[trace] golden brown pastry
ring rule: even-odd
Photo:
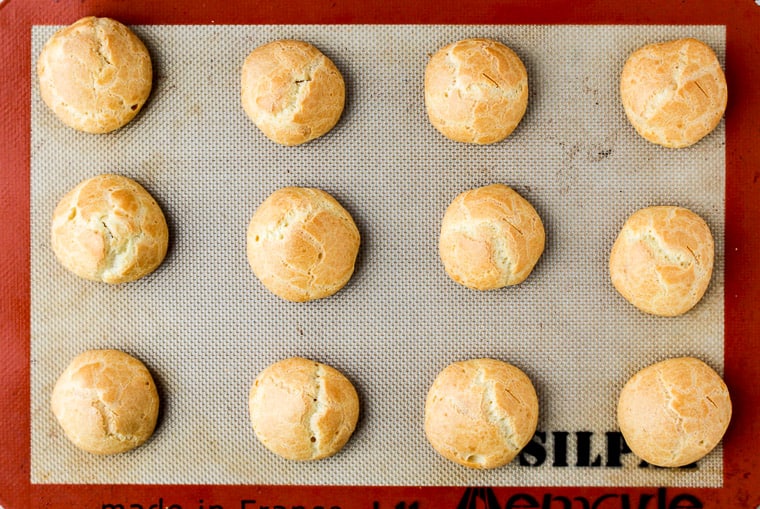
[[[493,184],[488,186],[467,191],[457,196],[447,209],[442,222],[439,244],[439,253],[447,274],[458,283],[476,290],[490,290],[521,283],[528,277],[544,250],[545,234],[542,222],[532,205],[512,189],[502,184]]]
[[[468,467],[482,469],[498,467],[509,463],[531,439],[536,429],[538,417],[538,398],[530,380],[520,369],[501,361],[490,359],[476,359],[451,364],[438,374],[428,393],[425,408],[425,433],[434,449],[448,459]]]
[[[359,232],[350,214],[329,194],[319,189],[294,187],[287,187],[276,191],[261,204],[252,217],[247,231],[247,257],[252,270],[269,291],[287,300],[301,302],[331,296],[343,287],[352,276],[360,242]]]
[[[134,449],[148,440],[153,433],[158,415],[159,399],[153,379],[144,364],[128,354],[115,350],[91,350],[83,353],[74,358],[58,380],[53,390],[51,401],[52,411],[70,441],[79,448],[94,454],[116,454]]]
[[[168,244],[168,227],[161,209],[149,193],[135,181],[123,176],[104,174],[85,180],[64,196],[58,204],[53,214],[51,233],[52,248],[58,260],[64,267],[82,278],[113,284],[134,281],[154,271],[164,259]]]
[[[41,96],[57,117],[72,128],[90,133],[106,133],[124,126],[139,112],[150,94],[152,83],[152,70],[150,56],[144,44],[130,29],[115,20],[107,18],[86,17],[55,33],[44,46],[38,60],[37,67]]]
[[[335,454],[346,444],[353,432],[357,423],[359,411],[359,401],[355,388],[345,376],[330,366],[302,358],[290,358],[272,364],[258,375],[251,388],[249,398],[250,417],[255,434],[261,443],[274,453],[291,460],[312,460],[321,459]]]
[[[727,102],[727,84],[719,62],[711,48],[702,42],[692,38],[686,38],[642,47],[631,54],[624,66],[621,77],[620,88],[623,106],[630,122],[641,136],[650,141],[667,147],[678,148],[690,146],[714,130],[723,116]]]
[[[633,376],[622,389],[619,400],[617,413],[619,426],[628,446],[638,456],[653,465],[665,467],[676,467],[690,464],[707,455],[721,440],[731,420],[732,407],[727,387],[719,375],[702,361],[694,358],[685,357],[665,360],[644,368]]]
[[[292,40],[278,40],[259,47],[252,51],[245,61],[242,70],[241,97],[244,110],[259,129],[271,140],[283,145],[293,146],[307,142],[325,134],[335,126],[343,111],[345,99],[345,87],[343,77],[331,60],[313,46],[305,42]]]
[[[455,141],[479,144],[490,144],[503,140],[515,129],[526,111],[528,99],[528,77],[524,64],[512,50],[499,42],[488,39],[477,38],[462,40],[445,46],[432,56],[427,66],[425,76],[425,104],[431,124],[445,136]]]
[[[685,313],[698,303],[708,287],[712,273],[714,258],[714,241],[709,228],[703,219],[688,209],[672,206],[658,206],[642,209],[634,213],[624,224],[612,248],[609,263],[611,280],[618,292],[636,307],[645,312],[662,316],[675,316]]]

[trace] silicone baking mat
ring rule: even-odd
[[[720,449],[689,470],[641,468],[631,453],[622,458],[623,466],[554,466],[557,433],[568,432],[568,456],[574,460],[578,432],[593,432],[594,454],[616,428],[615,407],[618,389],[639,368],[670,356],[695,355],[723,372],[724,127],[688,150],[668,150],[642,140],[624,118],[617,91],[619,71],[629,53],[645,43],[693,35],[711,45],[723,61],[726,31],[721,26],[282,26],[139,26],[134,28],[150,49],[158,75],[151,101],[137,119],[112,136],[90,136],[63,126],[43,104],[32,81],[32,482],[342,484],[641,485],[720,486],[722,477]],[[452,361],[491,356],[522,367],[538,387],[540,413],[538,429],[551,435],[543,444],[552,460],[531,468],[516,461],[504,468],[482,471],[463,468],[437,455],[425,440],[422,423],[425,394],[437,372]],[[288,184],[317,187],[331,192],[354,216],[363,239],[358,267],[349,285],[331,299],[294,305],[268,293],[252,274],[245,257],[245,233],[251,214],[269,193]],[[49,245],[49,220],[57,200],[79,181],[105,171],[129,175],[151,191],[168,216],[173,240],[169,257],[156,273],[134,284],[111,286],[79,280],[57,264]],[[716,240],[717,261],[708,293],[693,311],[679,318],[656,318],[639,312],[616,294],[609,281],[607,262],[612,242],[627,216],[641,207],[664,204],[685,206],[705,218]],[[151,443],[129,454],[101,458],[75,449],[63,436],[48,407],[52,386],[71,358],[85,349],[106,347],[126,350],[150,366],[162,386],[163,418]],[[290,356],[310,357],[338,368],[354,382],[362,399],[362,418],[354,437],[342,452],[324,462],[291,462],[275,456],[255,441],[247,414],[247,395],[254,376],[269,364]],[[428,55],[449,42],[472,36],[490,37],[507,43],[525,61],[530,79],[529,109],[517,131],[502,143],[482,147],[451,142],[432,128],[423,109],[422,83]],[[495,182],[507,183],[533,203],[547,228],[547,249],[527,282],[498,292],[473,292],[448,280],[437,255],[437,239],[443,212],[458,192]],[[332,58],[347,80],[348,106],[338,126],[324,138],[296,148],[278,146],[264,137],[241,110],[239,85],[241,64],[252,48],[281,37],[310,41]],[[32,58],[56,28],[33,27]],[[170,469],[156,459],[176,458]]]
[[[757,387],[760,318],[752,304],[760,297],[757,185],[760,150],[756,141],[760,104],[758,58],[760,8],[751,0],[629,3],[547,1],[543,7],[523,2],[380,2],[198,3],[22,2],[0,3],[4,148],[0,153],[4,221],[0,237],[6,251],[2,263],[2,414],[7,417],[0,431],[0,503],[5,507],[158,507],[167,508],[405,507],[756,507],[760,502]],[[32,71],[40,45],[55,27],[89,14],[110,16],[132,25],[149,46],[156,71],[155,89],[145,109],[129,127],[98,141],[60,127],[38,99]],[[156,196],[169,218],[173,242],[166,262],[151,278],[116,289],[88,285],[62,272],[45,248],[46,216],[62,192],[96,171],[119,171],[140,180]],[[256,205],[277,186],[316,185],[333,193],[354,215],[364,239],[356,274],[348,286],[333,298],[299,307],[278,300],[262,289],[245,265],[244,229]],[[523,368],[538,385],[542,413],[537,435],[521,457],[497,472],[472,472],[446,463],[427,446],[421,428],[424,394],[437,371],[450,362],[476,355],[503,358]],[[641,465],[621,444],[612,413],[616,391],[632,372],[673,349],[703,357],[725,375],[735,412],[722,448],[690,469],[662,473]],[[615,104],[615,75],[629,50],[654,38],[698,33],[716,49],[726,70],[731,96],[724,124],[691,151],[696,160],[643,144]],[[605,280],[606,252],[626,215],[642,205],[677,201],[704,215],[719,240],[716,274],[704,301],[687,316],[693,325],[642,316],[619,298]],[[164,407],[155,437],[142,448],[111,463],[71,451],[47,410],[48,391],[59,371],[80,348],[118,346],[144,359],[157,378]],[[492,36],[515,48],[531,72],[531,98],[524,122],[506,142],[480,151],[444,140],[428,125],[422,108],[421,77],[427,56],[452,39],[474,35]],[[245,394],[258,369],[286,355],[303,355],[335,365],[355,383],[362,399],[362,417],[354,437],[340,454],[327,462],[291,465],[267,454],[254,439],[245,414]],[[437,232],[445,205],[462,189],[503,180],[533,202],[547,225],[548,248],[532,276],[519,287],[481,295],[455,286],[436,265]],[[248,51],[269,36],[297,36],[315,43],[336,62],[348,83],[347,110],[334,132],[295,151],[271,146],[242,114],[237,95],[239,67]],[[166,292],[166,284],[205,289],[201,294]],[[647,157],[624,161],[642,147]],[[684,176],[692,168],[701,187]],[[189,46],[181,40],[190,33],[198,40]],[[641,336],[625,336],[635,323]],[[599,52],[602,36],[611,51]]]

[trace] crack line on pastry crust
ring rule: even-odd
[[[502,88],[498,82],[493,78],[484,72],[480,73],[484,78],[490,82],[500,90],[502,90]]]
[[[515,432],[510,418],[502,409],[497,406],[496,401],[496,397],[495,380],[485,380],[485,373],[483,368],[479,367],[475,378],[473,381],[474,385],[483,389],[483,398],[486,402],[482,407],[484,411],[487,422],[499,429],[500,434],[505,441],[509,448],[513,451],[520,450],[514,440]],[[514,398],[519,402],[521,400]]]
[[[687,250],[691,255],[694,259],[694,261],[697,266],[701,266],[700,263],[699,259],[695,252],[691,247],[687,245],[686,248]]]
[[[319,453],[320,439],[318,435],[315,421],[321,409],[321,403],[324,396],[324,389],[323,384],[324,370],[320,364],[315,363],[315,370],[313,376],[313,380],[315,384],[315,393],[313,399],[310,413],[307,420],[308,424],[308,429],[310,437],[311,453],[312,458],[316,457]]]
[[[707,97],[709,98],[709,96],[700,84],[699,81],[695,80],[694,83],[699,90]]]
[[[131,435],[126,435],[119,432],[115,420],[117,414],[102,401],[99,394],[95,394],[91,402],[92,407],[101,417],[103,425],[103,431],[108,438],[112,438],[120,442],[135,443],[137,438]]]
[[[671,452],[671,457],[674,458],[678,457],[684,449],[684,444],[686,437],[686,432],[683,421],[683,416],[673,408],[672,404],[674,399],[672,391],[665,382],[663,374],[661,370],[657,369],[656,371],[658,383],[665,396],[665,406],[667,413],[673,417],[678,431],[678,441],[677,448]]]
[[[524,236],[523,232],[514,224],[507,218],[505,217],[501,219],[509,226],[515,230],[522,236]]]

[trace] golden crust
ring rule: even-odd
[[[509,463],[531,439],[536,429],[538,418],[538,398],[530,380],[520,369],[501,361],[490,359],[476,359],[451,364],[438,374],[428,393],[425,408],[425,433],[434,449],[448,459],[468,467],[481,469],[498,467]]]
[[[119,22],[108,18],[86,17],[55,33],[44,46],[38,60],[37,69],[42,99],[60,120],[72,128],[89,133],[106,133],[121,127],[130,121],[140,110],[150,94],[152,83],[152,70],[150,56],[142,41],[128,28]]]
[[[149,193],[135,181],[123,176],[104,174],[83,181],[61,199],[53,214],[51,230],[51,244],[56,257],[65,268],[82,278],[114,284],[137,280],[154,271],[164,259],[168,244],[168,227],[161,209]]]
[[[721,440],[729,424],[732,408],[727,387],[718,374],[706,364],[698,359],[685,357],[670,359],[654,364],[638,372],[626,383],[621,392],[617,412],[619,426],[628,446],[638,456],[653,465],[668,467],[684,466],[699,460],[711,451]]]
[[[628,119],[640,135],[651,142],[673,148],[680,148],[692,145],[714,130],[723,116],[727,102],[727,84],[718,59],[710,47],[692,37],[668,42],[644,46],[630,55],[623,68],[620,84],[621,99]]]
[[[261,443],[274,453],[291,460],[317,460],[333,455],[343,448],[355,429],[359,413],[359,401],[355,388],[345,376],[330,366],[302,358],[290,358],[278,362],[268,367],[258,375],[251,388],[249,396],[249,411],[254,432]]]
[[[278,40],[261,46],[252,51],[243,63],[241,83],[241,99],[244,110],[254,123],[268,138],[280,144],[290,146],[302,144],[325,134],[335,126],[343,111],[345,99],[345,85],[341,74],[330,59],[313,46],[302,41]]]
[[[447,45],[431,57],[425,72],[425,104],[431,124],[445,136],[456,141],[479,144],[488,144],[501,141],[514,131],[526,111],[528,99],[528,77],[524,64],[510,48],[494,40],[477,38],[463,40]]]
[[[698,303],[708,287],[712,274],[714,259],[714,241],[708,226],[702,218],[687,209],[673,206],[659,206],[642,209],[636,212],[626,221],[614,244],[610,255],[609,266],[611,281],[619,293],[635,306],[645,312],[662,316],[675,316],[685,313]]]
[[[247,234],[247,257],[252,270],[269,291],[287,300],[300,302],[328,297],[340,290],[352,276],[360,242],[359,232],[350,214],[331,196],[322,190],[310,188],[288,187],[274,192],[257,209],[250,222]]]
[[[83,353],[74,358],[58,380],[53,390],[51,401],[51,409],[70,441],[79,448],[94,454],[115,454],[127,451],[139,446],[149,439],[155,428],[159,406],[158,394],[152,377],[143,363],[127,354],[116,350],[91,350]]]
[[[476,290],[490,290],[521,283],[528,277],[543,252],[545,243],[545,232],[541,219],[531,204],[512,189],[502,184],[494,184],[467,191],[456,197],[446,211],[442,223],[439,244],[439,253],[447,274],[458,283]]]

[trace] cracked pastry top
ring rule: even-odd
[[[51,228],[51,243],[54,254],[65,268],[82,278],[113,284],[134,281],[151,273],[161,264],[167,251],[169,233],[165,218],[158,204],[142,186],[133,180],[119,175],[104,174],[83,181],[61,199],[54,211]]]
[[[345,100],[345,84],[341,74],[332,61],[311,44],[294,40],[278,40],[263,45],[253,50],[243,63],[241,81],[241,97],[243,109],[258,128],[271,140],[282,145],[291,146],[302,144],[326,134],[336,125],[343,111]]]
[[[447,459],[471,468],[483,469],[500,467],[510,462],[530,440],[535,432],[538,420],[538,400],[534,387],[526,374],[514,366],[502,361],[491,359],[474,359],[451,364],[439,373],[428,392],[425,405],[424,428],[428,440],[435,450]]]
[[[642,311],[659,316],[675,316],[687,312],[701,300],[710,282],[714,260],[714,241],[708,226],[702,218],[688,209],[674,206],[658,206],[641,209],[630,216],[623,226],[612,248],[609,261],[610,278],[614,286],[622,296]]]
[[[150,438],[155,428],[159,406],[159,398],[152,376],[141,361],[123,352],[116,350],[89,350],[75,357],[59,378],[52,392],[51,409],[68,438],[75,446],[90,453],[107,455],[125,452],[140,446]]]
[[[123,126],[133,119],[143,106],[150,94],[152,83],[152,71],[150,55],[142,41],[128,28],[117,21],[108,18],[86,17],[55,33],[44,45],[37,63],[37,71],[42,99],[61,121],[72,128],[89,133],[107,133]]]
[[[623,387],[618,401],[617,416],[621,432],[632,452],[652,465],[667,467],[685,466],[697,461],[712,451],[721,440],[730,422],[732,410],[728,389],[719,375],[700,359],[688,357],[665,360],[649,366],[636,373]]]
[[[359,412],[359,400],[355,388],[343,374],[328,365],[301,358],[290,358],[275,363],[266,368],[256,377],[249,394],[249,410],[252,426],[259,441],[272,452],[290,460],[317,460],[336,454],[347,443],[357,424]]]
[[[528,77],[524,64],[514,51],[499,42],[488,39],[476,38],[462,40],[445,46],[430,58],[425,72],[424,95],[428,116],[433,126],[445,136],[455,141],[479,144],[491,144],[502,140],[511,134],[521,120],[527,108],[528,96]]]
[[[247,231],[247,257],[253,272],[268,290],[286,300],[300,302],[328,297],[342,289],[352,276],[360,243],[360,234],[350,214],[329,194],[321,190],[312,188],[288,187],[275,191],[258,208],[253,215]]]
[[[487,186],[467,191],[456,197],[446,210],[442,223],[439,244],[439,253],[446,272],[456,283],[477,290],[491,290],[522,283],[532,271],[543,252],[545,244],[545,233],[542,221],[531,204],[511,188],[501,183]]]
[[[623,107],[629,120],[639,134],[649,141],[666,147],[677,148],[687,147],[696,143],[712,131],[719,123],[727,106],[727,86],[724,74],[716,55],[709,46],[694,38],[687,38],[644,46],[630,55],[625,64],[620,79],[620,90]]]

